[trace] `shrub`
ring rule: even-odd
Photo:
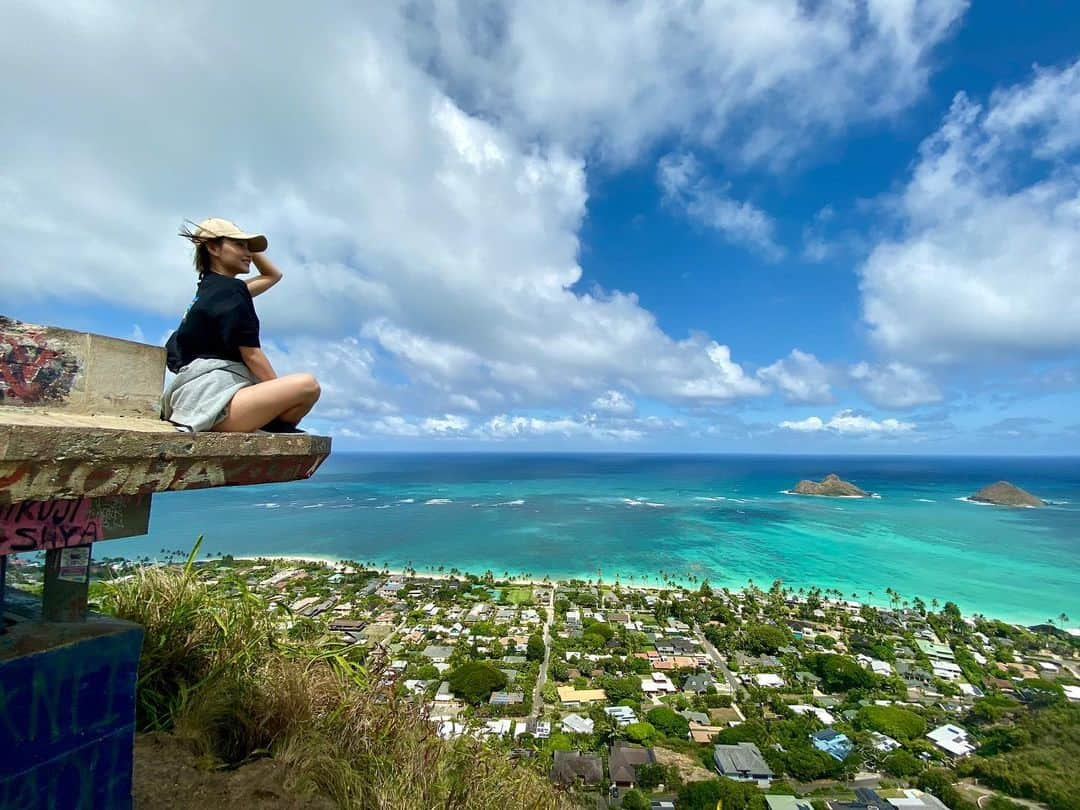
[[[645,744],[649,743],[656,735],[656,728],[647,722],[636,722],[625,727],[624,732],[629,740],[635,742]]]
[[[630,789],[623,794],[621,807],[625,810],[650,810],[650,803],[647,797],[641,791],[634,789]]]
[[[668,707],[661,706],[650,709],[646,716],[648,721],[663,735],[685,740],[689,733],[689,722],[683,717]]]

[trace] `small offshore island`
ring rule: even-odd
[[[231,711],[295,736],[281,708],[309,701],[329,713],[315,725],[305,713],[296,728],[330,728],[318,741],[325,758],[294,766],[318,784],[328,756],[338,757],[357,774],[382,751],[418,785],[429,785],[433,746],[474,746],[468,759],[483,764],[485,790],[530,797],[500,800],[508,807],[597,807],[762,810],[1044,808],[1076,809],[1075,764],[1080,756],[1080,637],[1063,614],[1031,628],[979,615],[965,616],[955,603],[904,597],[888,588],[889,607],[873,606],[832,589],[786,587],[778,580],[768,588],[653,587],[595,580],[516,580],[431,567],[431,573],[364,568],[360,563],[294,559],[194,558],[184,565],[105,560],[95,564],[92,596],[103,610],[145,624],[144,667],[157,673],[141,699],[151,707],[174,706],[166,726],[204,735],[197,743],[228,766],[252,756],[219,724],[200,722],[207,700],[225,717]],[[365,749],[351,726],[334,725],[359,711],[371,713],[358,725],[435,738],[437,742]],[[261,673],[280,671],[284,655],[295,657],[303,673],[280,687]],[[353,686],[332,700],[325,695],[327,662]],[[41,574],[24,562],[8,575],[26,586]],[[200,649],[197,666],[174,658],[186,648]],[[271,748],[275,739],[258,737],[257,746]],[[244,670],[234,663],[243,643]],[[169,704],[174,690],[191,692]],[[269,645],[250,646],[264,633]]]
[[[852,483],[842,480],[837,474],[829,474],[820,482],[816,482],[806,479],[799,481],[791,492],[795,494],[834,497],[865,498],[872,497],[872,493],[867,492]]]
[[[1048,505],[1045,501],[1006,481],[999,481],[985,487],[973,495],[969,496],[968,501],[997,505],[1019,507],[1043,507]]]

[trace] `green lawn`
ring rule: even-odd
[[[526,586],[518,586],[504,589],[503,594],[503,599],[508,602],[517,605],[532,603],[533,599],[532,587]]]

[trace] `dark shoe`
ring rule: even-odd
[[[306,432],[298,428],[296,424],[284,421],[279,418],[275,418],[261,428],[262,431],[270,433],[301,434]]]

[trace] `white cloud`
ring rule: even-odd
[[[913,101],[925,88],[930,53],[966,8],[966,0],[870,0],[860,3],[832,0],[810,4],[796,0],[772,0],[750,3],[675,3],[605,0],[586,3],[511,1],[497,3],[417,2],[414,17],[428,26],[413,37],[413,45],[466,103],[530,139],[561,142],[582,150],[593,148],[617,160],[633,159],[655,140],[671,133],[706,145],[725,141],[725,154],[734,162],[780,163],[803,150],[816,136],[846,127],[853,121],[889,116]]]
[[[887,418],[879,421],[867,416],[858,414],[851,410],[841,410],[826,422],[817,416],[811,416],[799,421],[783,421],[779,423],[779,428],[800,432],[815,432],[828,431],[843,435],[877,435],[881,436],[910,432],[916,427],[913,423],[900,421],[893,418]]]
[[[728,195],[726,189],[709,184],[702,168],[692,154],[668,154],[659,161],[657,175],[665,200],[684,209],[690,218],[722,233],[729,241],[746,246],[771,259],[779,259],[784,253],[775,238],[775,223],[769,215],[749,202],[735,200]]]
[[[761,379],[778,387],[789,402],[822,403],[833,400],[829,382],[831,372],[812,354],[795,348],[789,355],[758,371],[757,376]]]
[[[623,416],[632,414],[635,409],[634,402],[624,394],[616,390],[608,390],[593,401],[592,406],[593,409],[604,413]]]
[[[821,418],[816,416],[811,416],[802,420],[794,421],[790,421],[786,420],[779,423],[779,427],[799,432],[816,432],[825,429],[825,424]]]
[[[1080,140],[1076,123],[1080,108],[1080,61],[1059,69],[1040,69],[1031,81],[994,93],[986,110],[959,93],[938,132],[923,142],[911,179],[896,203],[904,226],[902,237],[878,244],[861,269],[864,316],[875,341],[890,352],[920,361],[954,362],[979,358],[997,360],[1013,355],[1046,355],[1075,352],[1080,345],[1080,198],[1080,169],[1074,152]]]
[[[468,419],[457,415],[447,414],[442,417],[430,417],[424,420],[422,424],[422,430],[427,433],[443,435],[460,433],[466,430],[469,425]]]
[[[850,367],[850,377],[859,383],[861,391],[872,402],[880,407],[891,408],[906,408],[942,401],[942,395],[938,388],[925,372],[917,368],[898,362],[892,362],[877,366],[862,362]]]
[[[510,407],[556,407],[624,388],[675,404],[725,402],[766,392],[733,358],[729,348],[708,335],[671,338],[631,293],[571,290],[581,276],[578,235],[587,202],[584,158],[558,144],[528,144],[506,123],[469,114],[468,98],[449,96],[415,53],[415,17],[389,2],[358,12],[347,3],[325,4],[300,18],[287,9],[236,3],[223,10],[197,1],[180,11],[163,6],[135,15],[115,3],[109,25],[81,5],[61,15],[26,2],[4,8],[8,23],[0,31],[0,69],[19,78],[4,90],[6,127],[0,133],[0,239],[7,248],[0,275],[7,296],[64,298],[90,307],[102,302],[177,319],[190,300],[195,280],[186,243],[174,235],[182,219],[217,214],[268,233],[271,256],[285,272],[285,280],[257,302],[265,337],[290,370],[313,370],[324,382],[323,413],[435,414],[466,411],[486,417]],[[236,29],[266,52],[304,53],[287,66],[235,46]]]

